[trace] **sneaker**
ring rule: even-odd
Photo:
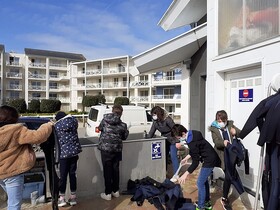
[[[194,203],[196,207],[196,210],[204,210],[207,209],[203,207],[201,208],[198,207],[198,201],[197,201]]]
[[[119,191],[115,192],[116,193],[112,192],[112,196],[116,198],[118,198],[120,195]]]
[[[63,207],[67,205],[67,203],[64,196],[60,196],[58,200],[58,207]]]
[[[73,198],[69,198],[68,203],[72,206],[77,205],[76,197],[71,197]]]
[[[231,210],[231,207],[229,203],[228,199],[227,199],[223,197],[221,199],[221,203],[224,210]]]
[[[208,201],[206,201],[204,205],[206,210],[212,210],[212,204],[210,200]]]
[[[110,194],[101,193],[101,197],[102,199],[110,201],[112,197],[112,195]]]

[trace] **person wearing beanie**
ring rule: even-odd
[[[55,128],[59,143],[60,149],[60,177],[59,194],[60,196],[58,202],[58,207],[62,207],[67,205],[65,195],[67,183],[67,177],[69,173],[70,190],[71,194],[67,202],[72,206],[77,204],[76,196],[77,182],[76,174],[77,166],[77,162],[79,157],[78,154],[82,151],[78,136],[78,131],[77,133],[78,126],[78,122],[76,118],[70,115],[66,115],[66,113],[62,111],[58,111],[55,117],[57,121],[55,124]]]

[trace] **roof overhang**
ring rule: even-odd
[[[133,76],[142,73],[163,67],[165,66],[174,64],[191,58],[199,49],[206,41],[207,31],[207,24],[205,23],[191,30],[168,41],[136,56],[132,57],[132,59],[136,68],[131,73]]]
[[[158,24],[160,26],[166,31],[194,23],[199,21],[207,12],[207,0],[173,0],[173,1],[163,16],[160,20]]]

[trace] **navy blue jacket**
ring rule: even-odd
[[[56,122],[55,127],[56,132],[58,139],[60,147],[60,159],[69,158],[77,155],[82,151],[78,136],[78,131],[77,133],[78,126],[78,122],[76,118],[70,115],[68,115]]]

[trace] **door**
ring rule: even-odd
[[[226,81],[227,87],[226,94],[227,110],[229,117],[239,129],[242,129],[249,116],[253,110],[259,103],[262,100],[267,96],[263,94],[263,89],[261,73],[261,69],[256,67],[256,68],[250,70],[246,69],[233,73],[226,73]],[[245,174],[244,165],[237,167],[237,169],[241,178],[243,185],[254,191],[255,191],[256,187],[259,164],[261,146],[256,145],[259,137],[259,131],[256,127],[243,141],[244,146],[248,149],[249,154],[250,166],[250,174],[248,175]]]

